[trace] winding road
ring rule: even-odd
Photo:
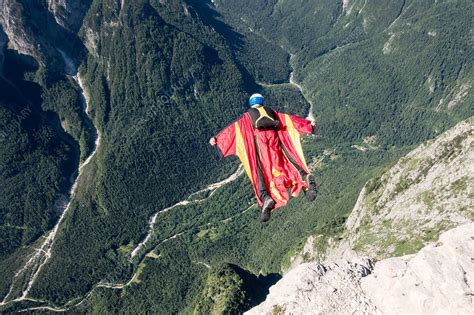
[[[79,306],[90,298],[96,289],[101,288],[121,290],[131,285],[137,276],[138,268],[136,268],[134,272],[126,283],[120,283],[100,282],[94,285],[88,293],[76,303],[71,303],[78,298],[74,298],[63,305],[70,305],[66,307],[42,306],[35,306],[20,310],[19,312],[41,311],[60,312],[65,312],[70,310]],[[153,250],[157,247],[182,235],[211,226],[216,224],[227,223],[235,218],[244,214],[256,206],[255,203],[245,209],[235,214],[223,219],[213,222],[211,222],[195,227],[186,230],[175,234],[162,240],[153,246]],[[195,261],[196,264],[200,264],[209,269],[213,266],[201,261]],[[226,179],[224,184],[231,182],[228,178],[234,178],[237,172]],[[29,300],[35,302],[48,303],[44,301],[26,298],[25,300]],[[213,184],[206,187],[207,188],[215,184]],[[216,184],[223,183],[222,181]]]
[[[168,212],[170,210],[179,206],[185,206],[190,204],[199,203],[203,202],[213,195],[215,191],[223,186],[236,180],[243,174],[243,168],[241,164],[235,172],[227,178],[221,181],[211,184],[200,190],[191,194],[185,199],[167,208],[158,211],[150,218],[149,223],[149,230],[146,236],[143,241],[138,244],[130,254],[129,261],[132,262],[137,255],[139,255],[140,251],[146,247],[150,241],[154,233],[154,228],[158,215],[164,213]],[[193,196],[201,194],[209,191],[211,192],[207,197],[200,199],[192,199]]]

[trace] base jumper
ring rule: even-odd
[[[209,141],[212,146],[216,145],[221,156],[226,157],[232,155],[238,156],[251,182],[256,195],[257,201],[261,209],[260,218],[262,222],[269,221],[272,211],[279,207],[286,205],[290,197],[297,197],[302,189],[308,200],[313,201],[316,197],[317,193],[315,180],[306,164],[300,139],[300,135],[313,133],[316,123],[296,116],[277,112],[264,106],[264,97],[259,94],[254,94],[249,98],[249,110],[236,121],[221,131],[217,136],[213,137]]]

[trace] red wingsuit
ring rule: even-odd
[[[263,200],[262,195],[266,190],[275,202],[274,209],[286,205],[290,197],[286,188],[290,189],[291,196],[296,197],[302,189],[306,190],[308,186],[302,177],[310,172],[306,164],[300,140],[300,135],[312,133],[313,127],[308,120],[296,116],[275,112],[280,123],[277,129],[263,130],[253,129],[251,117],[248,112],[239,119],[220,132],[216,137],[216,144],[222,156],[237,155],[251,181],[260,207],[262,207]]]

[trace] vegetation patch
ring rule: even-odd
[[[394,258],[395,257],[400,256],[417,253],[424,245],[423,241],[418,239],[414,239],[416,240],[402,240],[396,244],[395,245],[395,249],[393,253]]]
[[[272,284],[279,278],[275,278],[271,280],[265,279],[265,277],[258,277],[239,267],[228,263],[222,263],[216,267],[212,268],[208,276],[205,286],[200,295],[194,309],[194,314],[240,314],[262,301],[268,292],[268,285]]]
[[[458,195],[466,191],[468,184],[469,178],[470,180],[469,176],[466,175],[453,182],[450,187],[452,192],[457,195]]]
[[[128,256],[133,250],[135,247],[134,243],[132,242],[129,243],[124,245],[123,245],[118,248],[118,252],[122,255],[124,256]]]
[[[212,241],[216,240],[218,238],[218,234],[217,229],[213,228],[209,229],[206,229],[199,231],[196,235],[198,239],[202,239],[206,238]]]
[[[143,272],[146,266],[146,265],[143,260],[137,267],[136,271],[135,272],[131,281],[133,283],[137,283],[135,284],[141,283],[140,276]]]
[[[381,180],[381,176],[374,178],[368,181],[365,187],[366,189],[366,193],[369,194],[374,191],[380,188],[382,183]]]
[[[426,204],[427,209],[432,210],[434,209],[435,201],[435,196],[433,192],[431,191],[425,191],[421,193],[416,197],[417,202],[422,202],[425,206]]]
[[[359,235],[353,249],[357,252],[360,253],[365,253],[368,248],[375,246],[375,244],[379,242],[380,240],[380,235],[371,229],[374,228],[368,225],[364,225],[358,232]]]
[[[272,311],[272,315],[281,315],[285,314],[285,310],[286,310],[284,307],[277,304],[278,305],[274,305]]]

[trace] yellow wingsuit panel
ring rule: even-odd
[[[239,158],[242,164],[247,175],[253,184],[251,169],[250,171],[250,168],[249,161],[246,150],[245,151],[245,146],[243,138],[238,122],[235,122],[236,144],[236,154]]]
[[[296,128],[295,128],[293,123],[291,119],[288,115],[285,114],[285,121],[287,126],[287,130],[289,134],[295,149],[301,160],[307,169],[307,166],[304,155],[300,139],[300,135]]]

